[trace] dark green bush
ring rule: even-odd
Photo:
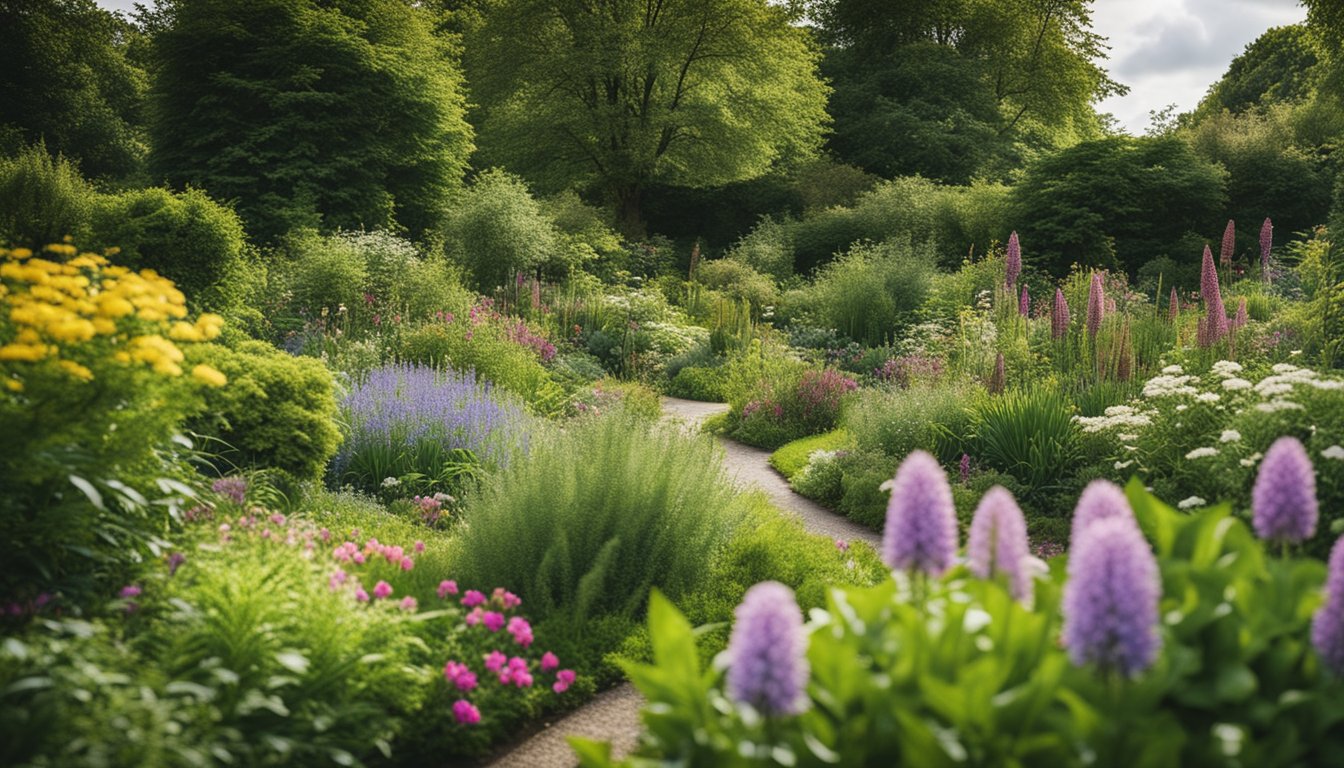
[[[487,292],[499,286],[512,285],[516,272],[529,273],[558,252],[558,244],[555,227],[520,178],[498,169],[481,173],[469,189],[463,191],[451,209],[444,226],[447,254],[466,268],[476,289]]]
[[[802,295],[802,306],[815,319],[856,341],[874,346],[899,338],[904,327],[925,300],[935,269],[931,248],[911,246],[908,241],[855,246],[819,271],[815,281]]]
[[[749,302],[754,314],[758,315],[764,307],[774,305],[777,300],[777,291],[771,278],[762,274],[744,262],[735,260],[724,259],[700,263],[694,275],[694,280],[708,287],[731,297]]]
[[[667,394],[674,397],[707,402],[722,402],[725,398],[722,368],[718,367],[689,366],[680,369],[668,383]]]
[[[63,157],[51,157],[42,143],[20,151],[17,156],[0,158],[0,242],[39,251],[46,245],[60,242],[68,235],[83,243],[88,227],[92,204],[98,193],[81,176],[77,167]]]
[[[1055,489],[1079,457],[1080,429],[1074,421],[1071,406],[1065,395],[1050,387],[1034,387],[986,399],[976,406],[968,452],[973,459],[991,468],[1012,475],[1024,485],[1024,497],[1038,500],[1041,495]]]
[[[205,363],[226,374],[229,384],[203,393],[197,413],[188,423],[189,429],[210,439],[199,447],[217,457],[217,466],[223,471],[233,468],[250,469],[272,468],[282,471],[297,480],[318,480],[341,439],[335,421],[338,412],[332,376],[321,362],[311,358],[293,357],[263,342],[245,341],[233,349],[219,345],[199,346],[190,350],[192,364]]]

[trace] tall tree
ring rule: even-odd
[[[481,111],[478,121],[482,151],[488,163],[500,163],[547,186],[591,185],[604,191],[615,205],[622,230],[629,236],[642,236],[641,192],[652,181],[699,188],[760,176],[779,159],[809,155],[819,146],[825,121],[826,88],[817,75],[817,56],[804,30],[791,25],[786,11],[761,0],[499,0],[485,15],[482,26],[466,40],[468,79]]]
[[[216,198],[233,200],[253,235],[268,241],[299,225],[329,229],[402,225],[415,235],[438,224],[448,194],[459,182],[472,146],[460,76],[445,41],[434,35],[430,13],[402,0],[174,0],[162,6],[161,30],[155,36],[156,77],[153,92],[151,169],[173,184],[202,187]]]
[[[141,116],[146,74],[126,59],[126,46],[137,33],[130,23],[97,7],[92,0],[0,0],[0,30],[4,30],[4,65],[0,67],[0,151],[14,152],[21,145],[43,141],[48,150],[78,161],[85,175],[122,181],[141,170],[145,152]]]
[[[1290,25],[1270,29],[1250,44],[1230,64],[1223,76],[1213,84],[1195,112],[1195,120],[1226,110],[1236,113],[1277,103],[1301,101],[1311,96],[1319,56],[1317,44],[1305,25]]]

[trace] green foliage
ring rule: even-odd
[[[517,273],[531,273],[555,254],[558,246],[554,226],[521,179],[502,170],[494,169],[479,175],[469,189],[463,191],[444,222],[447,253],[471,274],[474,287],[484,292],[512,284]]]
[[[458,540],[460,581],[503,585],[522,596],[530,611],[540,616],[562,613],[579,622],[608,612],[631,616],[642,610],[651,586],[682,595],[700,580],[704,567],[731,531],[732,491],[714,443],[618,413],[579,422],[563,432],[535,435],[526,461],[518,461],[490,478],[468,504],[467,524]]]
[[[826,433],[802,438],[783,445],[772,453],[769,459],[771,466],[787,479],[791,479],[807,466],[813,453],[817,451],[832,451],[848,446],[852,440],[845,429],[837,429]]]
[[[771,278],[762,274],[743,261],[724,259],[699,263],[693,277],[695,281],[736,299],[748,301],[754,315],[758,316],[764,307],[776,305],[777,299],[777,290]]]
[[[523,398],[532,410],[543,415],[553,415],[563,410],[565,405],[564,392],[531,350],[513,341],[494,325],[468,326],[466,322],[443,323],[429,322],[409,329],[400,336],[396,354],[403,361],[438,367],[447,366],[460,370],[474,370],[478,378],[492,383]]]
[[[920,600],[912,599],[909,581],[897,578],[870,588],[844,588],[827,594],[827,611],[814,613],[809,639],[811,709],[782,723],[762,717],[730,699],[723,690],[723,667],[697,663],[697,638],[688,621],[665,600],[655,598],[649,617],[654,663],[628,666],[632,680],[650,700],[643,745],[623,766],[648,758],[710,765],[952,764],[1151,765],[1336,765],[1344,736],[1339,680],[1324,673],[1311,651],[1309,628],[1325,569],[1317,561],[1269,557],[1247,528],[1222,506],[1184,515],[1156,501],[1136,481],[1126,489],[1140,526],[1155,546],[1162,579],[1162,654],[1155,666],[1134,680],[1104,678],[1094,669],[1073,667],[1059,642],[1061,592],[1067,574],[1059,560],[1037,581],[1032,605],[1017,604],[998,582],[977,581],[961,567],[927,586]],[[614,766],[599,746],[579,744],[584,766]]]
[[[145,152],[142,115],[146,75],[128,55],[141,33],[127,21],[97,6],[92,0],[5,0],[0,3],[0,28],[5,30],[6,55],[10,63],[0,75],[0,154],[32,142],[45,142],[52,152],[74,159],[90,177],[123,180],[139,175]]]
[[[1066,274],[1070,265],[1120,267],[1133,275],[1145,261],[1163,255],[1194,258],[1197,253],[1182,241],[1190,232],[1207,237],[1222,229],[1225,194],[1225,171],[1197,156],[1183,140],[1171,137],[1157,138],[1114,137],[1082,143],[1034,163],[1012,192],[1025,260],[1038,264],[1058,277]]]
[[[229,380],[226,386],[204,392],[187,427],[209,439],[201,448],[214,456],[219,468],[279,469],[297,480],[318,480],[341,440],[335,421],[337,406],[331,374],[320,361],[289,355],[264,342],[244,341],[232,349],[218,345],[200,346],[191,350],[191,363],[207,363],[225,374]]]
[[[935,267],[930,249],[891,241],[878,245],[856,245],[819,271],[814,282],[802,296],[801,303],[803,310],[827,326],[838,330],[850,339],[874,346],[887,342],[901,335],[902,330],[925,299]]]
[[[150,188],[97,197],[92,212],[93,246],[120,248],[118,262],[135,269],[149,268],[171,279],[194,302],[211,309],[226,307],[236,302],[230,284],[245,267],[243,256],[245,236],[241,222],[233,211],[216,203],[198,189],[176,194],[162,188]]]
[[[1316,42],[1305,24],[1295,24],[1271,28],[1247,45],[1243,52],[1234,58],[1221,78],[1212,85],[1194,113],[1196,122],[1225,110],[1236,114],[1281,103],[1297,102],[1310,97],[1319,56]]]
[[[577,1],[509,0],[492,7],[481,28],[466,35],[467,69],[474,97],[481,105],[481,144],[486,163],[501,163],[557,188],[592,181],[616,203],[621,231],[630,238],[644,235],[640,195],[649,182],[662,181],[682,186],[703,187],[761,176],[778,159],[810,154],[819,145],[825,117],[826,88],[816,74],[816,57],[803,30],[790,24],[784,9],[751,0],[730,0],[662,7],[658,13],[646,13],[642,3],[624,0],[594,11]]]
[[[472,148],[461,79],[445,42],[433,34],[430,11],[395,0],[325,3],[308,0],[266,0],[241,5],[227,0],[168,4],[153,40],[156,63],[152,102],[150,170],[175,186],[191,184],[219,199],[235,200],[249,233],[267,243],[294,228],[351,229],[401,226],[418,235],[436,226],[449,192],[457,183]]]
[[[792,227],[789,222],[781,222],[767,215],[750,232],[736,243],[727,255],[729,259],[743,262],[758,272],[769,275],[778,281],[784,281],[794,274],[794,248],[792,240]]]
[[[82,239],[87,233],[95,191],[83,178],[76,167],[64,157],[49,155],[43,143],[19,151],[15,156],[0,157],[0,242],[39,251],[48,244],[59,243],[68,236]]]
[[[724,373],[722,367],[687,366],[680,369],[669,381],[667,387],[667,394],[674,397],[707,402],[723,402],[726,398],[724,383]]]
[[[877,452],[897,462],[916,449],[928,450],[948,465],[957,461],[966,448],[965,438],[972,433],[973,407],[985,396],[982,389],[966,382],[936,385],[919,384],[906,389],[867,389],[858,393],[843,416],[842,425],[854,438],[860,449]]]
[[[986,399],[976,406],[970,437],[970,453],[974,459],[993,469],[1010,474],[1023,484],[1026,500],[1038,500],[1045,493],[1058,489],[1062,477],[1075,462],[1079,453],[1079,431],[1067,398],[1055,388],[1030,386],[1025,389]]]

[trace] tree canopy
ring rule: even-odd
[[[485,164],[499,163],[549,188],[582,184],[601,191],[616,205],[620,224],[627,235],[642,235],[641,193],[648,184],[658,182],[689,187],[708,187],[759,176],[780,160],[809,156],[820,146],[825,117],[826,88],[816,73],[818,56],[803,29],[790,25],[786,11],[763,0],[617,0],[596,4],[574,0],[498,0],[467,40],[467,66],[474,99],[482,106],[477,121]]]
[[[430,14],[401,0],[252,0],[194,0],[170,3],[154,41],[156,76],[152,96],[152,171],[174,184],[202,187],[217,199],[234,200],[252,235],[269,241],[300,225],[325,229],[401,226],[417,234],[437,225],[449,192],[458,185],[472,145],[460,75],[445,41],[435,36]]]
[[[1319,50],[1310,32],[1302,24],[1271,28],[1246,47],[1245,51],[1232,60],[1226,73],[1211,87],[1195,113],[1199,117],[1225,109],[1235,113],[1276,103],[1301,101],[1311,96]]]

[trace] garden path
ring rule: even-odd
[[[634,749],[641,729],[639,714],[643,701],[637,690],[628,682],[600,694],[591,702],[556,721],[490,763],[491,768],[572,768],[577,762],[565,738],[572,735],[611,741],[613,755],[625,755]],[[800,517],[808,531],[837,539],[862,540],[878,547],[880,534],[840,516],[793,492],[786,481],[767,463],[771,452],[721,438],[727,469],[740,488],[756,487],[763,491],[777,507]],[[690,428],[696,427],[707,418],[728,411],[728,404],[701,402],[665,397],[662,401],[664,419],[680,421]]]

